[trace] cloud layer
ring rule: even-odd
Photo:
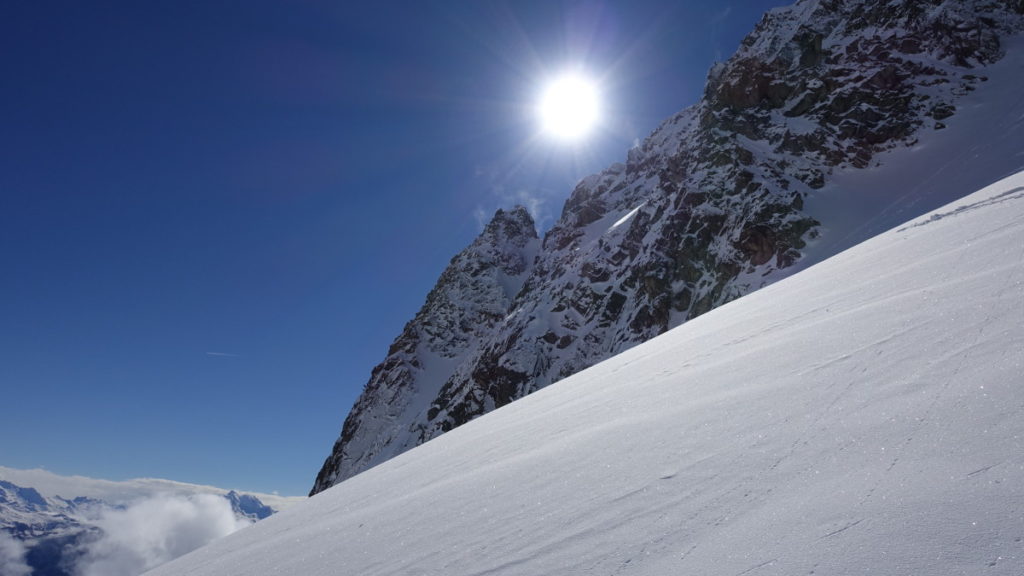
[[[0,532],[0,573],[4,576],[28,576],[32,571],[25,561],[25,548],[23,544],[12,537],[5,532]]]
[[[250,522],[236,518],[227,500],[219,496],[201,494],[192,496],[162,495],[139,501],[123,509],[106,510],[95,524],[103,531],[99,537],[84,544],[81,556],[74,573],[78,576],[135,576],[248,525]]]

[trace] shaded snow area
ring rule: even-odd
[[[921,576],[1024,574],[1024,173],[1020,173],[855,247],[787,279],[710,312],[670,332],[498,410],[348,480],[296,506],[155,570],[152,575],[566,575],[710,575],[891,574]]]

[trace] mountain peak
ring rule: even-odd
[[[534,220],[527,209],[520,204],[508,210],[498,209],[484,230],[483,235],[499,238],[513,238],[517,237],[538,238]]]
[[[492,218],[492,222],[509,220],[532,225],[534,221],[527,208],[521,205],[516,205],[509,209],[498,208]]]

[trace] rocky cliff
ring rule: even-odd
[[[578,183],[558,221],[538,245],[526,212],[499,213],[477,241],[452,261],[420,312],[399,337],[359,398],[313,488],[313,494],[452,428],[598,362],[777,279],[808,254],[805,247],[828,229],[827,215],[806,210],[804,201],[827,184],[834,171],[871,168],[878,153],[913,145],[927,131],[942,130],[964,96],[986,84],[986,68],[1004,56],[1005,40],[1024,30],[1024,3],[1020,0],[919,1],[915,0],[804,0],[766,15],[732,58],[710,70],[702,100],[663,123],[621,163]]]

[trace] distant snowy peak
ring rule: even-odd
[[[560,218],[538,244],[531,225],[508,225],[529,217],[523,210],[499,213],[481,237],[452,261],[423,307],[374,372],[316,482],[314,493],[485,413],[597,363],[787,275],[795,269],[836,253],[821,249],[823,237],[840,224],[857,226],[871,219],[897,198],[872,197],[871,190],[834,190],[836,175],[853,171],[891,173],[900,166],[879,166],[879,155],[915,146],[933,134],[945,134],[963,102],[986,90],[992,65],[1004,56],[1008,39],[1024,30],[1024,5],[1022,1],[806,0],[767,13],[733,57],[712,69],[701,101],[667,120],[621,162],[579,182],[566,202]],[[839,212],[822,209],[820,200],[857,193],[856,210]],[[923,211],[913,196],[899,197],[903,209]],[[1024,95],[1024,86],[1017,83],[1015,101]],[[1005,174],[991,174],[985,184]]]
[[[22,487],[6,481],[0,480],[0,504],[20,509],[28,512],[41,510],[48,507],[48,502],[37,490],[27,487]]]
[[[273,509],[265,504],[258,497],[248,494],[241,494],[231,489],[224,497],[230,502],[232,509],[237,516],[247,518],[254,521],[264,519],[275,513]]]
[[[427,297],[423,306],[392,344],[384,361],[374,369],[363,393],[345,420],[343,431],[318,476],[313,492],[317,492],[423,442],[428,408],[455,367],[475,354],[478,346],[492,336],[495,328],[508,314],[512,303],[532,271],[539,244],[533,219],[525,208],[517,207],[508,211],[499,210],[472,244],[453,258]]]
[[[33,488],[20,486],[0,479],[0,531],[19,539],[37,538],[81,529],[81,519],[100,506],[100,502],[84,498],[76,498],[69,500],[61,498],[48,499]]]

